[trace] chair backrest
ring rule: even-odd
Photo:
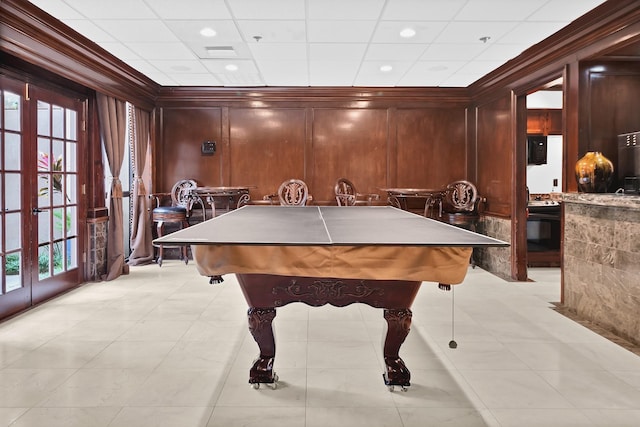
[[[198,187],[196,181],[191,179],[184,179],[176,182],[172,188],[171,195],[172,205],[186,207],[190,209],[193,201],[189,199],[187,190]]]
[[[473,212],[476,208],[478,200],[478,193],[475,185],[468,181],[464,180],[459,180],[448,184],[445,199],[445,209],[456,212]]]
[[[352,206],[356,204],[357,193],[356,189],[353,183],[349,180],[345,178],[339,178],[336,182],[334,187],[334,191],[336,199],[338,206]]]
[[[283,182],[280,186],[277,193],[281,205],[296,206],[303,206],[306,204],[308,197],[308,187],[304,181],[297,179],[291,179]]]

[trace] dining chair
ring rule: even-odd
[[[165,226],[167,223],[175,225],[180,229],[189,227],[189,220],[191,209],[191,201],[188,195],[188,190],[197,186],[196,181],[188,179],[177,181],[173,186],[171,192],[167,193],[152,193],[148,197],[155,199],[155,206],[152,210],[152,220],[156,227],[156,234],[158,238],[164,236]],[[158,256],[156,261],[159,266],[162,266],[163,256],[165,245],[158,244]],[[181,259],[188,263],[187,246],[181,246]]]
[[[334,186],[334,192],[338,206],[352,206],[365,204],[370,206],[374,200],[379,200],[379,194],[373,193],[368,194],[358,193],[354,184],[346,178],[338,178]]]
[[[277,194],[280,204],[288,206],[302,206],[306,205],[310,198],[309,194],[308,187],[304,181],[297,179],[290,179],[283,182],[279,187]]]

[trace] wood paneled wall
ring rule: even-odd
[[[618,62],[589,62],[581,64],[580,98],[584,100],[580,105],[579,124],[579,141],[577,157],[569,160],[571,166],[588,151],[600,151],[613,163],[615,168],[618,163],[618,151],[617,134],[640,131],[640,114],[637,109],[640,101],[640,69],[637,62]],[[621,183],[608,191],[615,191]]]
[[[486,197],[485,214],[503,217],[511,217],[514,164],[514,151],[513,142],[515,138],[513,127],[514,121],[512,111],[512,100],[510,94],[506,93],[505,95],[476,107],[477,126],[476,141],[477,146],[476,157],[478,174],[477,179],[477,186],[482,196]]]
[[[265,195],[274,193],[282,181],[291,178],[303,179],[308,185],[315,202],[320,204],[335,203],[333,188],[337,178],[346,177],[354,182],[360,192],[380,192],[379,188],[389,186],[439,188],[454,180],[466,178],[465,107],[459,104],[458,90],[452,90],[452,105],[438,108],[432,106],[405,108],[396,107],[402,100],[390,100],[395,91],[389,88],[378,104],[362,108],[355,98],[328,105],[322,101],[301,103],[294,95],[289,100],[279,97],[279,102],[268,106],[233,105],[212,106],[192,103],[189,99],[180,100],[179,95],[165,98],[166,105],[159,109],[159,136],[155,150],[157,186],[153,191],[166,191],[179,179],[191,178],[206,186],[250,185],[252,199],[261,199]],[[216,140],[217,152],[212,156],[201,156],[200,145],[204,140]],[[210,103],[215,103],[216,90],[212,88],[207,96]],[[341,89],[334,89],[329,92],[334,96]]]

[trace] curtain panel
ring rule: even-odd
[[[124,156],[127,126],[126,119],[126,103],[109,96],[97,93],[97,102],[100,132],[108,163],[111,179],[108,196],[108,208],[109,218],[107,234],[107,273],[103,280],[111,280],[115,279],[124,273],[128,267],[126,266],[124,253],[122,184],[119,178]]]

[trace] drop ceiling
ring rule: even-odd
[[[35,5],[91,40],[124,62],[163,86],[228,86],[232,87],[275,86],[465,87],[554,33],[605,1],[599,0],[107,0],[29,0]],[[400,34],[405,29],[412,29],[416,34],[408,39]],[[216,33],[212,36],[203,36],[200,31],[206,28]]]

